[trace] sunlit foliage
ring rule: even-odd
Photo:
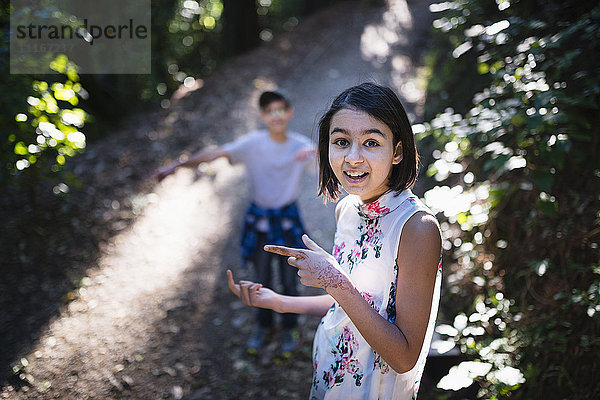
[[[0,32],[0,51],[4,56],[0,58],[0,71],[3,78],[0,84],[0,105],[3,111],[0,115],[0,184],[13,183],[12,189],[21,188],[27,191],[32,205],[36,203],[38,185],[41,180],[48,180],[53,183],[55,193],[60,194],[67,192],[69,187],[63,182],[65,177],[55,173],[60,172],[69,158],[84,150],[86,145],[86,135],[81,131],[89,116],[80,103],[87,95],[86,90],[82,87],[76,66],[63,55],[50,60],[50,68],[57,73],[43,76],[9,74],[9,5],[0,7],[0,24],[3,28]]]
[[[179,0],[172,16],[167,25],[169,34],[170,48],[171,52],[168,56],[166,68],[177,82],[182,82],[189,74],[206,75],[213,72],[223,54],[223,50],[218,44],[222,39],[223,19],[222,21],[223,3],[219,0]]]
[[[261,40],[267,42],[273,39],[274,35],[293,29],[299,22],[299,17],[303,15],[306,11],[306,1],[302,0],[259,0],[257,6],[257,11],[261,28],[260,35]]]
[[[17,157],[14,166],[15,171],[21,171],[32,167],[45,158],[50,158],[44,164],[50,164],[50,169],[54,172],[59,171],[69,157],[71,157],[85,149],[86,141],[85,135],[79,129],[83,127],[88,114],[78,106],[80,97],[87,97],[87,93],[80,84],[76,66],[64,56],[58,56],[49,66],[66,77],[65,81],[48,82],[41,80],[35,80],[32,84],[32,95],[27,97],[28,109],[15,115],[15,119],[20,127],[19,132],[9,135],[9,141],[14,143],[14,153]]]
[[[463,84],[475,93],[471,107],[460,113],[448,108],[426,123],[415,127],[422,140],[434,138],[438,146],[427,172],[438,184],[424,196],[430,207],[444,214],[442,225],[448,270],[446,304],[456,304],[455,317],[439,330],[456,340],[473,361],[456,366],[439,386],[455,390],[478,381],[480,398],[593,398],[600,393],[599,376],[600,276],[598,244],[600,240],[600,166],[596,154],[600,146],[600,85],[596,55],[600,53],[600,7],[596,2],[566,1],[534,2],[464,0],[434,4],[431,8],[437,15],[434,26],[452,46],[447,60],[436,67],[452,80],[445,88],[442,82],[431,94],[435,104],[452,104],[454,97],[447,87]]]
[[[78,107],[80,100],[88,95],[79,82],[76,65],[69,61],[65,55],[59,55],[50,64],[50,68],[57,72],[53,80],[32,80],[30,93],[22,103],[22,110],[14,115],[13,129],[8,132],[8,141],[13,151],[9,157],[8,170],[18,176],[28,171],[30,191],[35,192],[38,179],[60,171],[68,159],[83,151],[86,146],[86,136],[81,130],[89,116],[82,108]],[[55,187],[55,193],[66,192],[69,188],[64,183]]]
[[[169,54],[165,54],[165,67],[176,83],[182,83],[188,77],[200,77],[208,75],[213,72],[220,62],[231,54],[224,41],[227,27],[227,23],[224,19],[224,2],[220,0],[178,0],[172,16],[167,23],[169,35]],[[298,24],[298,18],[304,13],[306,8],[304,0],[285,1],[279,0],[260,0],[256,2],[255,14],[244,18],[256,18],[259,26],[259,39],[263,42],[268,42],[274,39],[274,35],[293,28]],[[167,88],[174,86],[169,82],[163,82],[156,90],[161,94],[167,93]]]

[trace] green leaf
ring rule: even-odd
[[[26,155],[29,153],[27,148],[23,142],[21,141],[17,143],[14,148],[14,153],[18,155]]]
[[[490,67],[488,64],[484,63],[479,63],[478,66],[478,73],[482,75],[486,74],[490,71]]]
[[[521,114],[516,114],[510,119],[510,123],[516,127],[521,127],[525,124],[526,120],[526,118]]]

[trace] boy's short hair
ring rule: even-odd
[[[335,98],[329,109],[319,120],[318,129],[319,195],[326,199],[336,200],[341,191],[340,185],[329,163],[329,131],[332,118],[338,111],[345,109],[360,110],[370,115],[388,126],[393,134],[393,143],[394,147],[401,141],[403,157],[401,162],[392,166],[389,181],[389,189],[399,194],[402,190],[412,187],[416,180],[418,169],[418,155],[412,128],[405,110],[402,104],[396,95],[390,88],[373,83],[364,83],[345,90]]]
[[[287,96],[280,90],[275,91],[266,91],[261,94],[259,98],[259,106],[261,110],[263,110],[272,103],[276,101],[284,101],[286,108],[290,108],[291,105]]]

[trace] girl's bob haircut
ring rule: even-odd
[[[373,83],[364,83],[345,90],[333,101],[329,109],[319,120],[318,127],[319,196],[323,196],[324,201],[331,200],[336,201],[341,192],[340,183],[332,171],[329,160],[330,125],[333,117],[341,109],[349,109],[362,111],[370,115],[388,126],[393,134],[394,148],[398,143],[402,143],[402,160],[399,164],[393,165],[389,178],[388,185],[391,191],[398,193],[411,187],[416,182],[419,158],[411,125],[405,110],[397,96],[390,88]]]

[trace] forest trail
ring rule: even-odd
[[[83,259],[85,273],[79,289],[66,295],[70,300],[42,327],[28,347],[19,352],[13,363],[23,374],[20,385],[9,382],[0,390],[0,398],[17,399],[255,399],[262,398],[307,399],[313,369],[310,357],[312,336],[318,319],[302,317],[301,349],[288,360],[278,356],[277,339],[258,356],[246,354],[244,344],[251,328],[252,314],[229,293],[224,280],[226,267],[232,268],[237,278],[250,273],[239,269],[239,229],[247,198],[243,169],[221,159],[195,170],[181,170],[158,184],[142,180],[144,175],[177,155],[230,140],[258,126],[256,98],[263,89],[281,87],[291,95],[296,114],[289,128],[312,137],[317,117],[339,91],[368,79],[395,87],[413,118],[417,121],[425,98],[417,67],[432,23],[427,1],[390,0],[387,6],[373,8],[368,1],[340,2],[302,21],[295,30],[277,37],[273,42],[233,60],[208,79],[174,94],[171,107],[134,116],[107,140],[92,145],[75,163],[75,170],[87,175],[89,202],[111,230],[93,259]],[[324,206],[316,196],[316,174],[304,178],[300,206],[309,235],[327,250],[331,248],[334,228],[333,205]]]

